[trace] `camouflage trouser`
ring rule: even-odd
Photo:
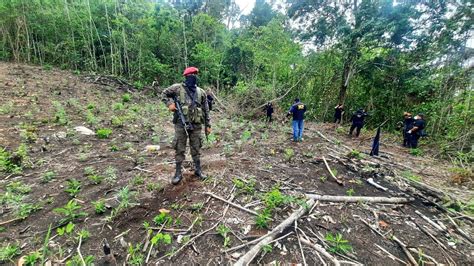
[[[175,125],[175,132],[174,147],[176,152],[175,159],[177,163],[185,161],[185,156],[187,141],[188,138],[184,129],[181,125]],[[193,161],[199,160],[201,153],[200,151],[202,146],[202,135],[201,137],[202,125],[194,125],[195,130],[188,130],[191,154]]]

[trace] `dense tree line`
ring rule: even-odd
[[[472,49],[465,46],[472,34],[472,2],[465,0],[431,1],[393,0],[357,0],[335,1],[287,0],[281,13],[269,2],[258,0],[250,15],[242,15],[234,0],[25,0],[6,0],[0,2],[0,60],[56,66],[60,68],[111,74],[128,78],[138,87],[157,81],[160,86],[166,86],[180,79],[183,68],[192,64],[201,69],[200,83],[232,101],[235,108],[249,110],[285,93],[287,100],[298,96],[308,104],[310,117],[317,120],[331,119],[334,106],[339,102],[345,102],[349,112],[363,106],[370,112],[369,125],[374,126],[389,118],[392,129],[404,111],[424,112],[428,119],[428,131],[433,139],[442,140],[442,152],[459,153],[467,160],[472,160],[471,144],[473,140]]]

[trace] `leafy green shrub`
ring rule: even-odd
[[[97,185],[101,183],[104,179],[104,176],[95,174],[93,175],[88,176],[88,178],[93,184]]]
[[[345,254],[352,251],[353,249],[348,240],[345,240],[342,235],[338,232],[335,236],[331,233],[327,233],[325,237],[325,240],[330,243],[329,244],[330,246],[329,251],[333,253],[340,253]]]
[[[240,194],[246,194],[253,195],[255,192],[255,187],[256,183],[255,179],[251,178],[251,179],[245,181],[239,178],[234,178],[233,181],[233,183],[239,191],[237,192]]]
[[[123,127],[124,125],[124,121],[121,117],[113,116],[111,119],[111,124],[116,127]]]
[[[53,101],[52,103],[55,109],[54,120],[54,122],[60,125],[67,125],[69,122],[66,112],[64,108],[61,103],[57,102],[58,101]]]
[[[110,138],[108,137],[112,134],[112,130],[107,128],[102,128],[104,129],[98,129],[96,132],[97,135],[99,139],[103,139]]]
[[[346,193],[348,196],[353,196],[355,194],[355,190],[352,188],[351,188],[347,190]]]
[[[255,221],[256,227],[260,229],[267,228],[268,228],[268,225],[271,220],[271,212],[267,209],[262,210],[264,211],[259,212],[257,216]]]
[[[37,265],[37,264],[41,257],[41,253],[39,251],[35,251],[25,256],[25,265],[30,266]]]
[[[61,220],[61,223],[65,223],[72,222],[81,217],[86,216],[86,213],[81,211],[81,205],[79,204],[74,200],[70,200],[67,204],[60,208],[56,208],[52,211],[54,212],[64,216]]]
[[[123,110],[124,108],[124,107],[123,103],[118,102],[114,104],[113,107],[114,110]]]
[[[99,201],[93,201],[92,204],[94,207],[96,215],[97,214],[101,214],[105,213],[106,209],[105,200],[101,199],[97,200]]]
[[[8,192],[15,193],[23,194],[27,194],[32,191],[30,186],[25,184],[21,181],[11,181],[6,187]]]
[[[293,149],[289,148],[288,148],[284,150],[285,159],[288,161],[292,161],[291,160],[294,156],[295,154]]]
[[[228,235],[229,231],[230,233],[230,228],[229,228],[223,224],[220,224],[217,228],[216,232],[224,238],[224,242],[223,244],[224,248],[229,246],[231,242],[230,241],[230,237]]]
[[[241,140],[242,142],[246,142],[250,139],[252,134],[251,135],[251,131],[247,130],[243,132],[241,136]]]
[[[12,159],[13,156],[7,151],[4,148],[0,148],[0,171],[8,173],[21,173],[22,169],[21,163],[15,162]]]
[[[414,156],[423,156],[424,153],[423,150],[422,150],[418,148],[413,148],[412,150],[411,148],[409,153]]]
[[[43,183],[47,183],[56,178],[57,174],[53,171],[49,171],[45,173],[42,176],[42,181]]]
[[[172,240],[171,235],[166,233],[158,233],[151,239],[151,243],[154,245],[158,245],[163,244],[167,245],[171,244]]]
[[[168,225],[172,223],[172,218],[169,213],[169,212],[164,211],[160,211],[160,214],[154,217],[153,220],[154,221],[156,225],[164,225],[162,224]]]
[[[72,197],[74,197],[80,192],[81,186],[81,182],[78,180],[74,178],[67,181],[67,187],[65,190],[65,192],[70,193],[68,194]]]
[[[21,252],[20,247],[16,244],[10,245],[12,244],[7,244],[6,246],[2,246],[0,249],[0,262],[4,262],[5,263],[10,262],[14,264],[13,258],[21,254]]]
[[[354,150],[350,151],[348,155],[347,155],[349,158],[362,159],[364,158],[364,156],[360,151],[353,149]]]
[[[122,102],[125,103],[130,102],[131,98],[131,95],[128,93],[126,93],[122,95]]]

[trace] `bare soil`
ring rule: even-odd
[[[94,83],[94,79],[60,70],[46,70],[39,67],[0,62],[0,146],[13,154],[23,142],[28,145],[28,157],[22,161],[22,173],[0,173],[0,223],[17,218],[18,204],[25,203],[39,204],[40,209],[19,220],[0,226],[0,246],[18,245],[22,252],[5,264],[13,264],[22,256],[41,250],[49,227],[53,227],[48,245],[48,259],[62,265],[77,254],[78,234],[83,228],[91,235],[80,244],[82,256],[92,255],[97,266],[109,260],[103,254],[102,242],[107,240],[118,263],[133,264],[128,246],[143,245],[150,238],[144,225],[145,221],[154,228],[151,237],[162,227],[154,224],[153,219],[163,209],[169,210],[174,221],[162,229],[173,237],[170,245],[161,244],[153,248],[148,264],[231,264],[249,248],[226,253],[225,250],[266,234],[299,207],[298,201],[294,200],[275,209],[267,229],[256,228],[254,215],[231,206],[223,217],[227,204],[202,193],[210,192],[228,199],[234,196],[233,202],[258,212],[264,209],[263,195],[276,187],[286,196],[303,199],[305,194],[405,197],[414,198],[410,204],[353,204],[320,202],[314,210],[299,220],[297,226],[319,244],[334,245],[329,241],[322,242],[329,233],[342,235],[352,247],[352,252],[337,258],[372,265],[401,265],[375,246],[375,243],[403,261],[408,262],[407,257],[390,236],[395,236],[415,251],[411,253],[420,263],[472,264],[473,245],[457,232],[447,216],[453,217],[458,226],[472,236],[472,219],[444,211],[437,204],[442,204],[439,198],[427,195],[425,191],[416,189],[402,176],[407,174],[419,176],[420,181],[444,192],[454,199],[469,201],[474,193],[470,184],[456,185],[450,182],[450,163],[431,158],[435,151],[427,150],[424,156],[410,156],[407,150],[399,146],[397,136],[382,135],[381,157],[373,158],[364,153],[370,150],[372,132],[364,132],[359,139],[351,138],[330,124],[307,123],[303,143],[291,143],[290,126],[284,120],[268,125],[260,121],[250,121],[216,112],[212,114],[214,133],[210,142],[204,141],[202,162],[205,172],[209,177],[205,182],[194,178],[191,161],[186,161],[184,181],[176,187],[168,181],[174,170],[173,131],[170,115],[156,95],[132,90],[130,102],[123,102],[124,90],[116,85],[107,86]],[[271,251],[259,254],[252,263],[303,263],[302,250],[308,265],[321,265],[315,250],[307,246],[299,247],[295,226],[280,234],[292,233],[272,246]],[[55,228],[60,227],[62,216],[52,210],[62,207],[70,200],[75,200],[88,215],[74,221],[75,228],[73,233],[60,236]],[[230,245],[224,248],[224,238],[213,230],[199,237],[190,245],[176,253],[183,243],[178,243],[179,230],[187,230],[196,221],[187,235],[192,238],[219,222],[229,228]],[[17,205],[5,202],[8,185],[19,181],[32,189]],[[109,128],[113,131],[109,138],[81,135],[73,129],[77,126],[85,126],[91,129]],[[125,186],[132,192],[130,206],[112,215],[120,203],[119,193]],[[417,210],[432,219],[441,221],[449,228],[444,232],[439,231],[416,214]],[[92,166],[98,174],[108,177],[99,184],[93,184],[83,171]],[[78,179],[82,188],[74,198],[66,192],[67,180]],[[344,182],[343,187],[332,181],[321,157],[328,158],[329,165]],[[103,198],[109,207],[104,214],[96,214],[92,202]],[[57,120],[58,110],[52,102],[58,102],[64,108],[66,121],[62,126]],[[236,178],[250,185],[255,180],[254,192],[238,188]],[[390,190],[382,191],[368,184],[366,179],[371,177]],[[445,245],[445,250],[418,227],[424,227]],[[145,151],[145,147],[151,144],[161,145],[156,152]],[[349,158],[350,149],[361,151],[360,158]],[[363,221],[378,227],[384,237],[375,233]],[[55,178],[46,182],[44,176],[53,170]],[[140,250],[139,255],[145,258],[148,252]],[[115,170],[116,176],[110,175],[110,169]],[[329,141],[317,134],[322,133]]]

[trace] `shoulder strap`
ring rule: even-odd
[[[186,92],[184,87],[181,83],[179,94],[179,96],[181,103],[185,104],[186,102],[186,96],[185,94]]]

